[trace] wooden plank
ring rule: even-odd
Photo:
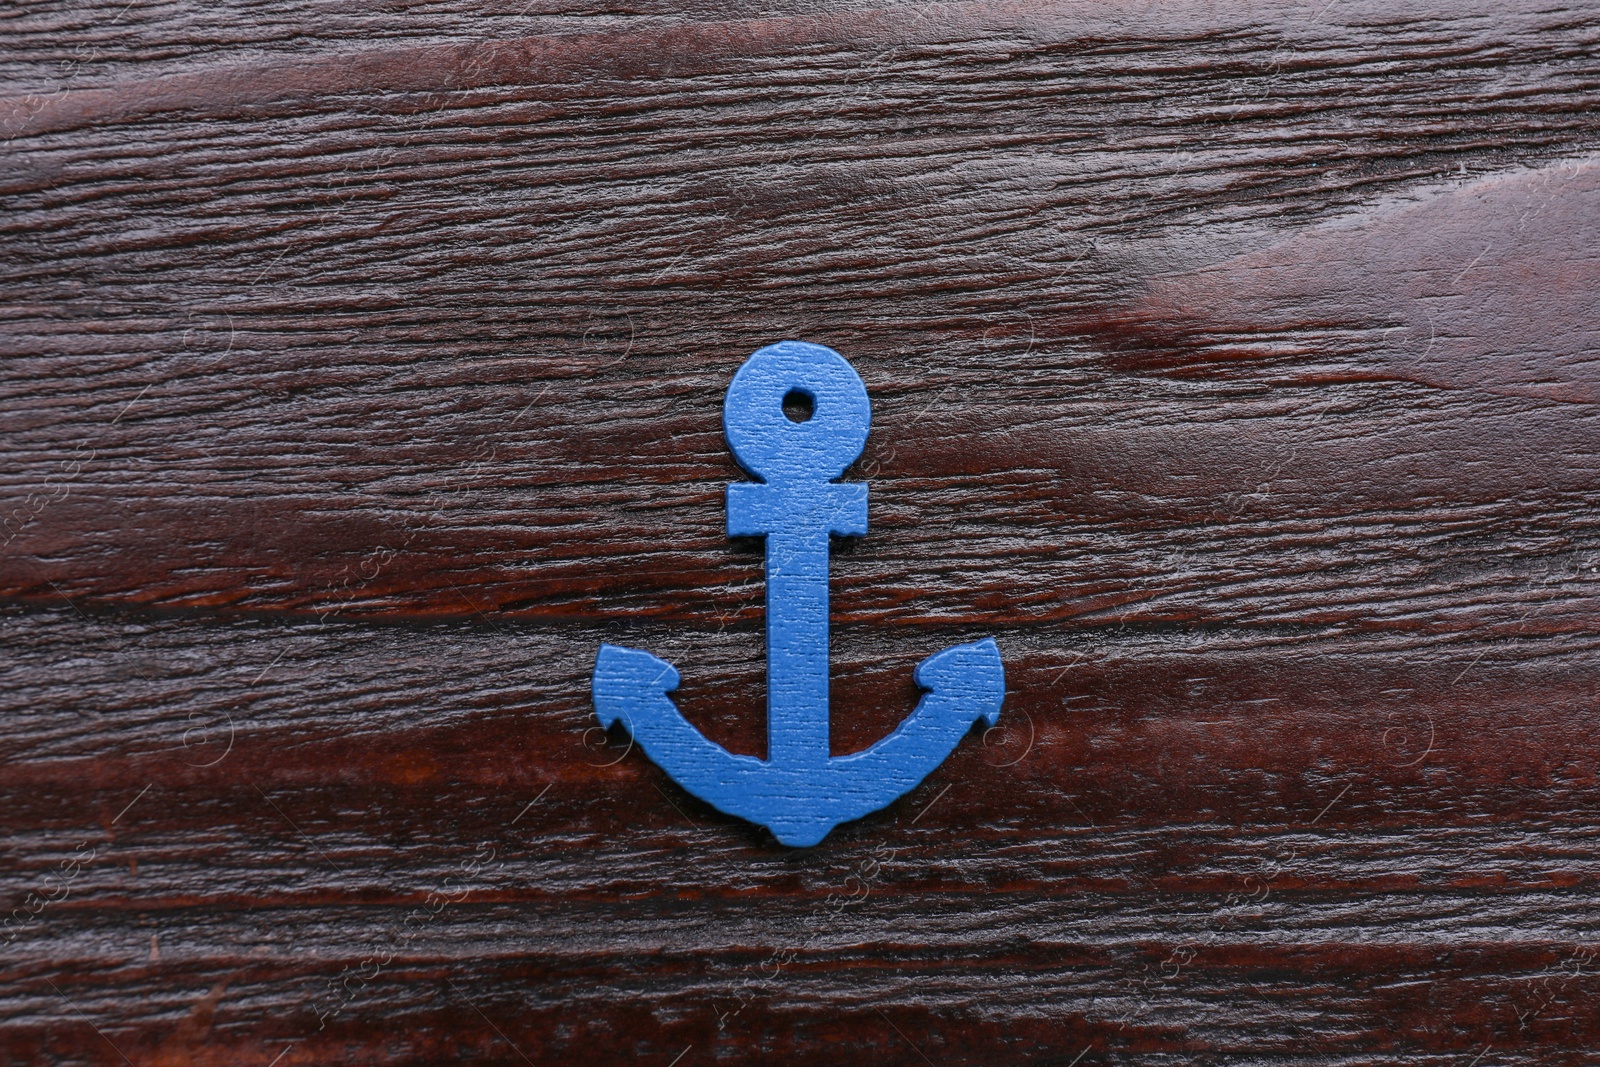
[[[20,8],[0,61],[0,125],[8,139],[0,256],[0,542],[5,944],[0,1040],[17,1063],[722,1062],[1580,1064],[1593,1046],[1597,629],[1599,69],[1600,7],[1426,2],[1287,7],[1185,3],[577,9],[489,5],[399,13],[309,5]],[[764,746],[761,547],[723,537],[722,390],[750,350],[787,336],[838,347],[872,393],[871,535],[837,547],[833,567],[834,751],[872,744],[913,705],[912,666],[938,647],[992,633],[1007,657],[1005,729],[972,736],[912,795],[800,852],[692,799],[617,735],[593,731],[587,677],[602,639],[644,646],[680,666],[684,712],[721,744],[758,754]]]

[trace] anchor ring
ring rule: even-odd
[[[865,386],[854,368],[838,353],[823,346],[796,341],[784,341],[758,349],[737,371],[725,397],[724,426],[727,440],[742,468],[767,482],[829,480],[839,477],[860,455],[870,430],[870,406]],[[795,422],[783,412],[784,398],[794,392],[810,398],[813,412],[804,422]]]

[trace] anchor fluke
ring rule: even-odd
[[[918,784],[945,759],[975,722],[997,723],[1006,689],[999,650],[992,638],[950,647],[921,661],[913,677],[927,691],[911,714],[888,736],[863,751],[840,757],[830,756],[828,686],[828,573],[830,536],[867,533],[866,485],[834,482],[861,453],[870,424],[870,408],[861,378],[837,352],[819,345],[788,341],[760,349],[737,371],[724,403],[724,426],[730,446],[743,467],[760,481],[728,485],[727,507],[729,536],[765,536],[768,669],[768,758],[731,754],[687,723],[667,694],[678,686],[679,674],[669,663],[642,651],[602,644],[592,683],[597,717],[604,728],[621,721],[650,758],[687,790],[724,812],[764,825],[784,844],[803,847],[819,843],[834,826],[885,807]],[[798,420],[785,415],[783,400],[796,392],[812,401],[812,417]]]
[[[679,685],[680,675],[672,665],[646,652],[603,643],[599,652],[593,679],[593,691],[597,713],[603,727],[609,729],[620,718],[626,725],[631,718],[628,711],[630,703],[671,692]]]

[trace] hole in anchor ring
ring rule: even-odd
[[[803,389],[797,387],[789,390],[783,397],[782,406],[785,415],[792,423],[804,423],[811,418],[815,410],[815,399],[812,394]]]

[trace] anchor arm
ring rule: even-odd
[[[834,788],[851,798],[852,804],[861,812],[881,809],[917,785],[950,754],[976,721],[996,725],[1005,694],[1004,670],[996,642],[989,639],[953,646],[924,659],[913,673],[918,685],[927,690],[915,709],[892,733],[865,750],[832,760],[829,768],[834,777]]]
[[[683,717],[667,694],[679,685],[679,673],[667,662],[643,651],[602,643],[593,674],[592,687],[596,712],[602,727],[609,728],[620,720],[634,739],[657,765],[667,769],[683,788],[732,815],[746,814],[718,801],[733,791],[748,790],[750,778],[761,773],[764,764],[753,757],[736,755],[706,738]]]

